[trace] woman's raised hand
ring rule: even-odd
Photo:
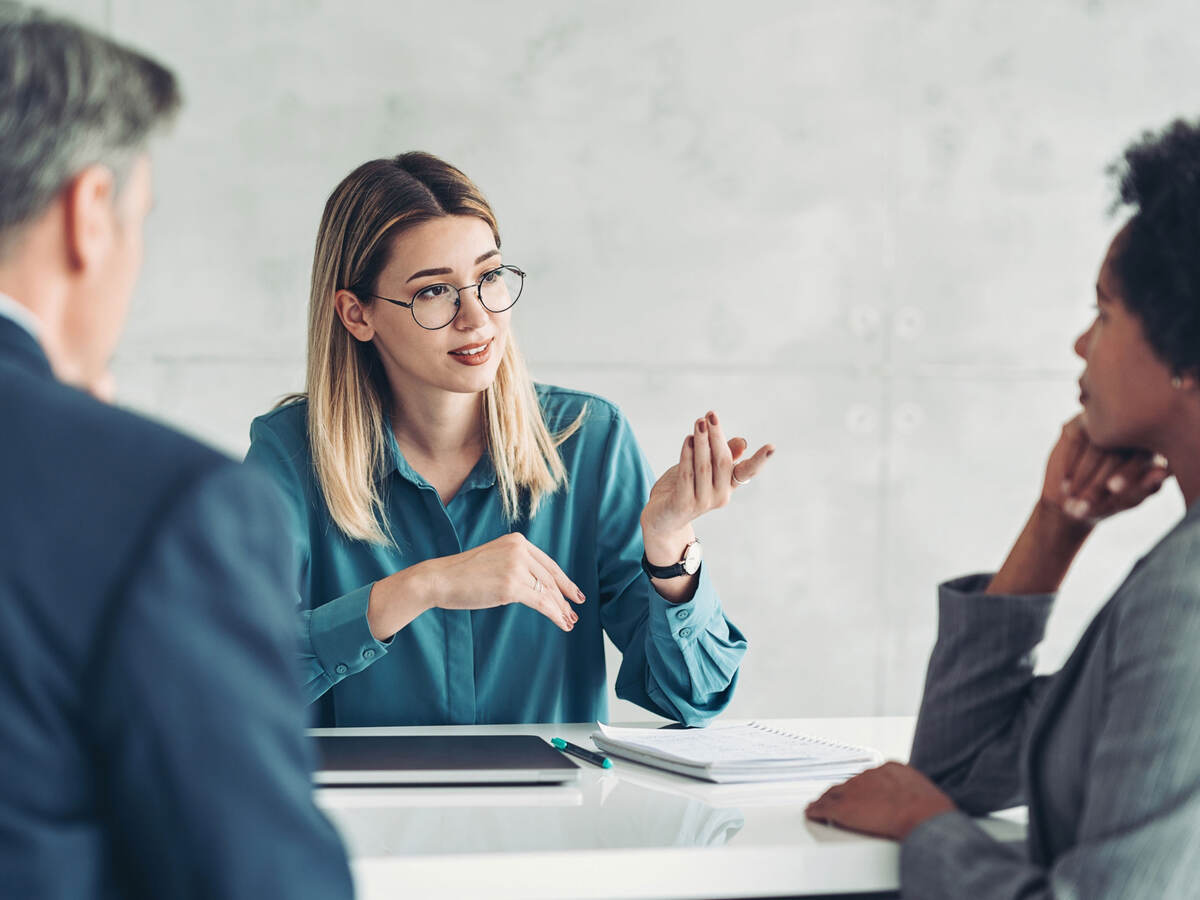
[[[1171,473],[1164,458],[1146,451],[1102,449],[1091,443],[1080,414],[1066,423],[1048,461],[1042,496],[1043,502],[1060,510],[1073,520],[1092,525],[1109,516],[1137,505],[1158,490]]]
[[[448,609],[481,609],[520,603],[539,612],[564,631],[571,631],[578,619],[571,605],[585,602],[585,595],[566,575],[553,559],[518,533],[510,533],[459,554],[431,559],[404,569],[377,583],[372,591],[367,617],[372,632],[379,640],[386,640],[426,610],[437,607]]]
[[[707,512],[727,505],[735,489],[751,480],[775,451],[771,444],[763,445],[749,459],[742,459],[748,443],[740,436],[727,441],[715,412],[711,412],[694,423],[693,432],[685,438],[678,462],[665,472],[654,485],[642,514],[643,531],[668,534],[686,529],[692,521]]]

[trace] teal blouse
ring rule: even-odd
[[[625,418],[614,404],[589,394],[539,384],[536,391],[550,431],[565,429],[586,408],[583,424],[559,449],[568,474],[568,485],[543,501],[535,515],[512,523],[505,518],[491,460],[485,453],[449,504],[443,505],[435,489],[406,462],[388,428],[392,463],[379,477],[394,545],[381,546],[346,537],[333,523],[315,477],[307,438],[305,401],[290,404],[254,419],[247,462],[262,467],[281,487],[290,514],[286,539],[292,547],[297,578],[303,683],[308,700],[317,704],[314,724],[325,726],[504,723],[607,720],[607,686],[602,632],[624,654],[616,680],[616,694],[662,716],[691,725],[703,724],[729,704],[746,644],[741,632],[725,618],[705,561],[693,600],[674,605],[661,598],[639,566],[643,549],[639,517],[654,479]],[[365,618],[372,583],[408,566],[473,548],[515,530],[550,555],[587,596],[573,631],[563,632],[537,611],[520,604],[480,610],[428,610],[384,643],[373,638]]]

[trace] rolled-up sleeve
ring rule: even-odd
[[[686,603],[672,604],[660,596],[641,567],[643,543],[639,517],[653,483],[652,473],[625,418],[615,411],[602,468],[597,528],[602,622],[606,632],[624,656],[616,681],[616,695],[668,718],[689,725],[702,725],[727,707],[736,685],[739,665],[747,647],[745,637],[725,616],[707,561],[701,567],[694,596]]]

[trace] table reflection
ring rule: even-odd
[[[610,773],[570,787],[494,788],[483,793],[480,788],[448,788],[328,789],[318,792],[319,801],[341,832],[352,857],[366,857],[450,853],[515,852],[627,848],[716,846],[727,843],[745,824],[740,808],[713,806],[699,799],[626,782]]]

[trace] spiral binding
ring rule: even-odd
[[[774,734],[796,740],[802,743],[817,744],[834,749],[861,753],[869,751],[865,748],[822,738],[818,738],[800,734],[784,729],[766,726],[756,720],[753,720],[747,723],[747,727],[756,729],[765,733]]]

